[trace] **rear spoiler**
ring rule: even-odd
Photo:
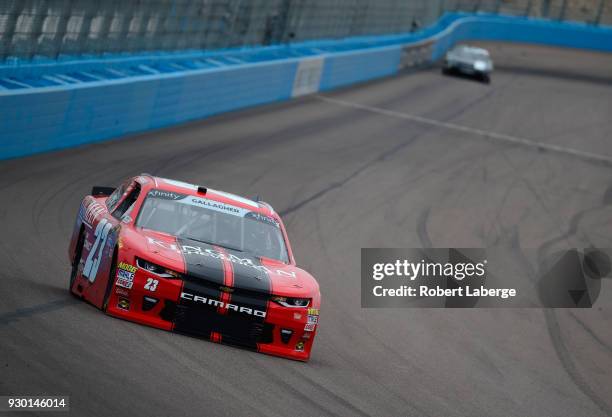
[[[104,196],[108,196],[112,194],[115,190],[116,189],[112,187],[98,186],[93,186],[91,193],[92,196],[99,196],[97,197]]]

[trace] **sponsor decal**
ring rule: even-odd
[[[318,322],[318,316],[314,315],[308,315],[307,318],[307,323],[312,324],[317,324]]]
[[[310,58],[302,59],[299,61],[293,82],[293,86],[291,94],[292,97],[296,97],[305,95],[315,93],[319,90],[320,83],[323,71],[324,61],[324,57],[318,57],[314,58]]]
[[[115,292],[116,294],[124,296],[129,296],[129,291],[125,289],[117,287],[116,286]]]
[[[129,310],[130,304],[130,303],[129,299],[123,297],[119,297],[118,304],[117,302],[117,307],[124,310]]]
[[[299,341],[296,345],[295,350],[300,352],[304,351],[304,347],[305,345],[303,341]]]
[[[119,249],[123,249],[124,247],[124,245],[122,237],[119,237],[117,242],[118,246]]]
[[[280,223],[275,219],[257,212],[250,212],[244,215],[245,218],[257,221],[271,225],[275,227],[280,228]]]
[[[138,268],[136,266],[129,264],[125,262],[121,262],[118,264],[118,268],[129,272],[134,273],[136,272]]]
[[[134,266],[125,262],[119,262],[117,270],[117,276],[116,285],[124,288],[131,289],[133,285],[134,278],[137,267]]]
[[[317,324],[309,323],[305,325],[304,331],[311,332],[315,330]]]
[[[221,212],[251,219],[267,223],[276,227],[280,227],[279,221],[271,217],[239,207],[209,198],[195,196],[156,189],[148,191],[148,197],[150,197],[176,201],[177,203],[201,207],[211,210]],[[256,208],[260,208],[258,204],[249,200],[236,196],[214,190],[208,190],[240,202]]]
[[[131,289],[133,285],[133,274],[131,274],[123,270],[118,270],[117,275],[116,285],[122,287],[129,289]]]
[[[194,197],[190,197],[187,202],[197,206],[201,206],[215,211],[224,212],[236,215],[243,215],[245,210],[237,207],[220,202],[213,200],[202,198]]]
[[[148,192],[148,196],[150,197],[163,199],[170,200],[179,200],[184,198],[187,197],[185,194],[181,194],[170,191],[161,190],[157,189],[153,189]]]
[[[234,290],[235,289],[225,286],[220,286],[220,291],[227,293],[232,293]]]
[[[238,265],[246,266],[255,270],[267,273],[267,274],[272,273],[279,275],[295,278],[296,277],[295,272],[291,271],[288,272],[280,269],[273,270],[263,265],[256,265],[253,259],[248,257],[244,258],[230,253],[228,254],[220,252],[211,248],[204,249],[200,246],[186,245],[182,245],[181,247],[184,254],[189,255],[200,255],[228,261]]]
[[[294,313],[293,317],[295,321],[296,320],[300,320],[302,317],[303,316],[299,313]]]
[[[264,311],[249,308],[230,303],[226,303],[222,301],[200,296],[185,292],[181,292],[181,297],[182,299],[191,301],[195,303],[200,303],[204,305],[209,305],[215,307],[223,308],[248,315],[264,318],[266,317],[266,312]]]
[[[311,308],[309,308],[308,311],[308,315],[319,315],[319,309]]]
[[[132,222],[132,220],[131,216],[127,215],[126,215],[124,216],[123,216],[121,220],[123,224],[128,224]]]
[[[172,243],[169,243],[151,238],[152,237],[147,237],[149,243],[160,247],[168,250],[172,250],[177,252],[180,253],[180,251],[176,245]]]
[[[90,201],[85,210],[85,213],[80,212],[83,221],[87,226],[91,228],[94,221],[97,217],[105,211],[104,206],[100,204],[96,201]]]

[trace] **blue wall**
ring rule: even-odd
[[[298,45],[218,51],[213,53],[195,52],[153,56],[108,57],[55,62],[42,62],[0,67],[0,160],[85,144],[202,118],[220,113],[256,105],[290,99],[305,92],[323,91],[394,74],[407,65],[404,57],[411,48],[425,54],[425,63],[437,60],[456,42],[467,40],[488,40],[532,43],[612,52],[612,28],[511,17],[483,15],[449,14],[440,19],[437,24],[418,33],[373,37],[362,37],[338,41],[306,42]],[[312,83],[311,89],[297,90],[293,85]],[[313,56],[320,59],[312,65]]]

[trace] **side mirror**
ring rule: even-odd
[[[96,196],[108,196],[112,194],[115,190],[116,188],[111,187],[97,186],[93,186],[91,193],[91,195]]]

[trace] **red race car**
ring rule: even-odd
[[[210,339],[215,342],[235,345],[274,355],[305,361],[309,359],[319,320],[320,293],[318,284],[312,276],[296,266],[285,228],[278,214],[266,203],[199,186],[143,174],[128,180],[116,188],[96,187],[82,201],[69,248],[69,258],[72,264],[70,291],[113,316],[159,328]]]

